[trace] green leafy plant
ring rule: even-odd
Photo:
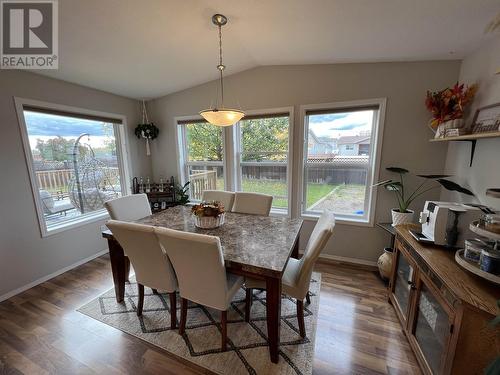
[[[185,204],[189,203],[189,187],[190,181],[189,181],[184,184],[185,185],[176,184],[175,189],[177,203],[181,205],[185,205]]]
[[[399,178],[395,180],[391,179],[385,180],[372,185],[372,187],[383,186],[385,189],[394,193],[396,197],[400,213],[405,213],[409,212],[408,208],[410,205],[416,198],[429,191],[440,187],[441,186],[450,191],[456,191],[467,195],[474,196],[474,194],[469,190],[446,178],[450,175],[416,175],[419,177],[423,178],[424,180],[419,186],[411,191],[405,186],[405,181],[404,176],[410,173],[407,169],[396,167],[389,167],[385,169],[390,172],[398,174]],[[439,184],[431,184],[433,182],[437,182]]]
[[[157,137],[159,133],[159,129],[151,122],[152,123],[146,123],[138,124],[134,131],[135,135],[140,139],[140,138],[151,139],[151,140],[157,138]]]

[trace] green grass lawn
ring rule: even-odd
[[[286,197],[288,194],[288,189],[286,183],[278,181],[243,179],[242,182],[242,191],[254,192],[272,195],[276,198],[273,199],[273,207],[280,208],[287,208],[287,201]],[[307,187],[308,192],[307,197],[307,205],[308,207],[331,192],[336,185],[318,184],[310,183]]]

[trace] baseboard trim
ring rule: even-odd
[[[376,262],[355,258],[346,257],[328,254],[321,254],[318,259],[318,263],[331,264],[343,264],[359,268],[373,270],[377,270],[378,268]],[[303,252],[301,251],[298,253],[303,254]]]
[[[89,257],[83,259],[79,261],[61,269],[55,272],[45,276],[34,281],[21,287],[7,293],[1,296],[0,297],[0,302],[4,301],[14,296],[23,292],[40,284],[62,274],[81,265],[101,256],[108,253],[108,249],[107,248]]]

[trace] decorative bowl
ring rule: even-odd
[[[209,216],[199,216],[193,215],[195,219],[195,226],[202,229],[213,229],[219,227],[224,224],[225,216],[224,212],[215,217]]]

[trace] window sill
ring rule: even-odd
[[[335,220],[336,224],[347,225],[357,226],[364,227],[374,227],[374,224],[364,219],[358,219],[350,218],[339,216],[335,216]],[[318,220],[320,216],[319,214],[315,215],[316,214],[307,214],[303,213],[299,217],[305,221],[314,221],[314,222]]]
[[[42,237],[47,237],[75,228],[95,222],[104,220],[110,218],[106,210],[104,210],[93,214],[87,215],[83,218],[76,218],[63,223],[51,226],[50,229],[48,228],[42,233]]]

